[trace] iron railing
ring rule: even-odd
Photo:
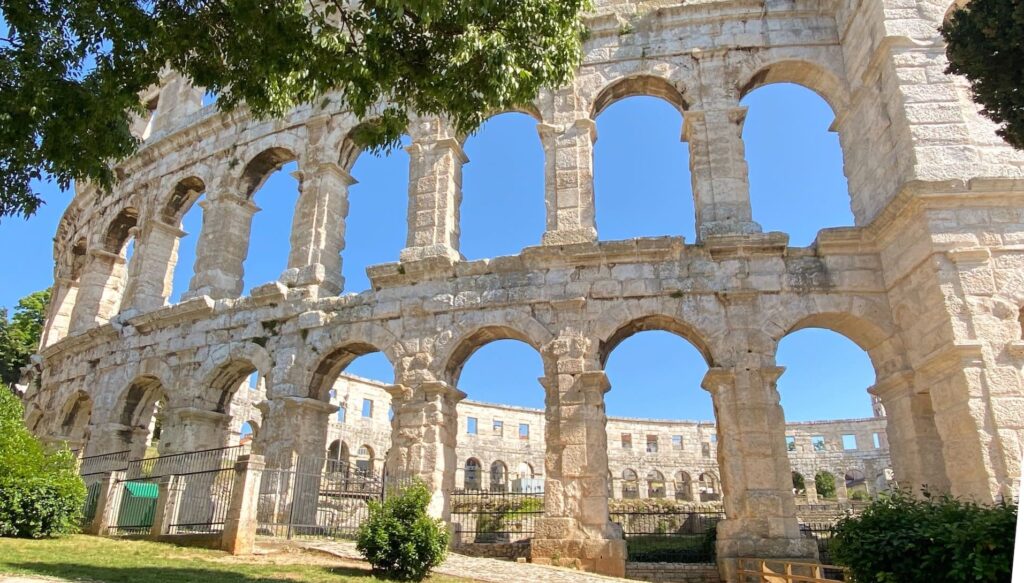
[[[717,523],[725,518],[724,512],[714,510],[702,510],[674,509],[653,511],[622,511],[609,513],[611,521],[621,525],[627,545],[627,557],[629,561],[640,562],[708,563],[715,561],[715,540]]]
[[[78,471],[80,476],[85,477],[108,473],[115,471],[123,471],[128,467],[129,450],[110,453],[83,457],[79,459],[78,466]]]
[[[290,539],[297,538],[353,538],[359,527],[369,516],[369,501],[383,499],[386,482],[381,475],[335,460],[309,457],[297,459],[294,464],[283,467],[269,464],[262,474],[257,511],[258,535]]]
[[[81,526],[84,527],[90,524],[95,518],[99,496],[103,483],[96,481],[87,486],[87,490],[82,513]]]
[[[451,521],[454,531],[456,544],[480,543],[484,544],[507,543],[530,539],[534,535],[536,518],[544,516],[543,494],[490,491],[456,491],[451,493]]]
[[[823,564],[828,565],[832,563],[830,548],[830,543],[834,534],[835,522],[801,522],[799,526],[801,534],[804,538],[814,540],[817,546],[819,561]],[[842,582],[844,574],[841,570],[825,568],[825,575]]]

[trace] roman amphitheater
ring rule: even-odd
[[[54,296],[25,413],[31,429],[50,440],[68,443],[84,456],[144,456],[159,408],[161,458],[231,446],[243,420],[257,423],[249,464],[269,470],[331,455],[389,475],[421,478],[433,493],[431,512],[449,520],[457,493],[480,482],[543,486],[542,508],[527,542],[531,561],[564,562],[605,574],[623,574],[628,546],[609,511],[611,497],[719,498],[724,518],[717,526],[717,561],[725,580],[739,558],[815,559],[819,549],[802,534],[791,472],[832,472],[840,485],[876,490],[890,482],[989,502],[1016,495],[1021,471],[1024,261],[1024,156],[1001,141],[971,101],[965,81],[948,75],[939,26],[952,0],[599,0],[589,17],[584,62],[572,85],[543,93],[522,110],[536,119],[545,157],[546,230],[542,239],[513,256],[469,261],[460,254],[463,141],[439,118],[412,119],[408,203],[408,245],[392,262],[367,269],[372,290],[341,296],[351,169],[360,151],[348,136],[362,122],[327,100],[270,122],[202,106],[202,92],[171,72],[147,97],[153,116],[138,123],[141,151],[116,167],[121,180],[111,194],[80,184],[55,236]],[[817,92],[834,110],[855,226],[822,230],[810,247],[791,247],[786,232],[764,232],[752,214],[742,132],[745,95],[771,83],[796,83]],[[681,111],[690,160],[698,236],[605,240],[596,229],[593,184],[596,116],[616,101],[636,95],[658,96]],[[606,418],[607,357],[624,339],[648,329],[672,332],[696,346],[710,367],[701,384],[714,401],[715,425]],[[878,382],[869,389],[887,415],[882,419],[787,427],[778,392],[777,346],[788,334],[811,326],[841,333],[868,353]],[[503,338],[526,342],[544,359],[545,409],[532,411],[468,402],[458,387],[464,363],[481,346]],[[256,194],[272,171],[296,161],[301,191],[293,218],[288,265],[278,279],[241,294]],[[359,385],[379,402],[364,436],[340,431],[357,422],[358,404],[338,423],[339,376],[357,356],[381,351],[395,368],[393,385]],[[203,221],[189,293],[179,302],[169,302],[183,216],[202,194]],[[257,374],[256,400],[238,388]],[[843,450],[844,435],[854,435],[857,449]]]

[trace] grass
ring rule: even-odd
[[[34,540],[0,538],[0,575],[13,574],[110,583],[158,582],[163,583],[324,583],[370,582],[379,580],[371,575],[368,564],[294,549],[264,555],[235,557],[219,551],[180,547],[162,543],[110,539],[80,535],[56,539]],[[442,576],[433,576],[427,580],[432,583],[464,583],[469,580]]]

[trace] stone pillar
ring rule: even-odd
[[[101,536],[107,535],[111,527],[115,525],[117,518],[117,511],[120,505],[121,498],[120,494],[123,489],[119,487],[121,481],[125,479],[125,471],[114,471],[104,475],[100,483],[95,512],[93,520],[85,529],[86,533]]]
[[[300,194],[293,222],[288,268],[281,277],[281,281],[291,287],[307,287],[314,291],[316,297],[340,294],[344,285],[341,253],[345,245],[346,218],[349,210],[348,188],[356,182],[342,166],[334,162],[324,162],[309,170],[304,170],[293,173],[299,181]]]
[[[898,486],[918,494],[924,489],[940,493],[949,491],[949,483],[946,473],[942,450],[942,442],[937,431],[930,394],[917,392],[914,386],[912,372],[893,375],[876,383],[869,391],[880,399],[886,411],[886,437],[889,444],[890,458]]]
[[[171,525],[176,520],[183,496],[185,484],[180,476],[168,475],[161,478],[158,484],[158,494],[150,535],[154,540],[171,533]]]
[[[198,202],[203,210],[203,224],[196,251],[195,273],[190,284],[190,289],[183,299],[189,299],[205,295],[215,299],[238,297],[243,289],[244,263],[248,253],[252,216],[260,210],[252,201],[227,192],[209,194],[205,200]]]
[[[734,105],[687,111],[684,116],[683,138],[690,146],[690,165],[692,186],[695,203],[698,238],[702,240],[710,236],[761,233],[761,227],[753,221],[749,192],[748,171],[742,138],[742,128],[747,109]]]
[[[450,492],[454,490],[457,464],[456,445],[458,426],[456,406],[467,395],[444,382],[429,381],[410,386],[396,384],[388,388],[394,413],[392,420],[392,445],[387,458],[387,474],[402,479],[417,477],[425,483],[432,495],[428,510],[431,515],[446,520],[450,517]]]
[[[561,245],[597,241],[593,173],[593,146],[596,139],[596,124],[591,118],[580,118],[573,122],[560,125],[537,124],[545,154],[545,183],[546,229],[542,243],[546,245]]]
[[[120,255],[99,249],[94,249],[89,252],[89,261],[82,276],[75,304],[71,316],[71,333],[75,334],[96,325],[106,323],[116,312],[120,305],[125,275],[126,259]]]
[[[222,549],[234,555],[252,554],[255,546],[255,536],[258,524],[257,513],[262,473],[264,468],[264,457],[257,455],[247,455],[239,458],[235,465],[235,473],[232,492],[222,539]]]
[[[750,557],[804,559],[817,557],[817,550],[813,542],[802,538],[798,527],[789,460],[785,440],[785,422],[775,383],[783,368],[746,366],[733,368],[711,368],[701,385],[712,394],[717,423],[718,441],[717,451],[726,519],[718,525],[717,556],[724,579],[730,580],[734,559]]]
[[[160,83],[161,88],[149,135],[175,127],[184,118],[202,108],[203,91],[191,85],[189,81],[173,70],[165,70],[161,75]]]
[[[437,119],[424,122],[417,133],[425,134],[417,137],[407,149],[410,156],[410,171],[407,243],[400,256],[402,262],[438,258],[454,261],[461,260],[460,245],[460,209],[462,198],[462,167],[468,160],[460,142],[443,127]]]
[[[568,330],[543,348],[546,376],[540,380],[546,389],[545,426],[545,516],[537,521],[536,533],[531,542],[531,556],[535,562],[550,562],[563,559],[574,561],[584,570],[621,577],[625,574],[626,549],[620,526],[609,521],[608,498],[608,446],[604,397],[610,386],[604,371],[586,370],[596,365],[587,359],[590,342],[581,334]]]
[[[161,455],[191,452],[226,447],[230,438],[230,416],[222,413],[189,407],[180,407],[167,410],[164,417],[165,421],[161,431],[160,450]]]
[[[76,304],[79,290],[79,281],[65,278],[58,278],[54,283],[53,293],[49,309],[48,319],[44,327],[40,345],[45,348],[66,337],[69,331],[72,318],[73,309]]]
[[[164,306],[172,292],[173,274],[177,259],[179,239],[187,234],[176,226],[172,226],[156,219],[149,219],[140,231],[132,263],[131,273],[126,290],[124,303],[127,307],[145,312]]]
[[[259,404],[263,417],[263,424],[257,438],[257,446],[265,458],[267,466],[273,468],[289,468],[296,457],[319,460],[324,458],[330,417],[340,408],[336,405],[310,398],[291,396],[273,398]]]

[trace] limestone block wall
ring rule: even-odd
[[[621,435],[604,411],[606,355],[638,330],[660,329],[683,336],[702,352],[710,368],[702,384],[715,402],[717,442],[714,447],[726,520],[718,528],[718,557],[813,557],[797,526],[785,418],[777,392],[776,346],[788,332],[818,326],[844,334],[869,353],[878,381],[870,390],[886,411],[886,438],[897,483],[988,501],[1014,496],[1019,488],[1024,354],[1020,316],[1024,298],[1024,156],[1002,143],[968,98],[963,80],[947,76],[938,26],[951,0],[715,0],[688,2],[601,0],[589,16],[583,63],[570,86],[543,91],[527,109],[537,119],[545,156],[545,232],[541,241],[513,256],[467,262],[459,251],[462,143],[443,120],[418,117],[411,125],[408,247],[388,264],[368,268],[372,291],[339,297],[352,165],[360,153],[349,135],[361,122],[331,100],[298,108],[279,120],[255,120],[242,108],[228,114],[201,105],[201,92],[170,72],[162,82],[148,136],[138,154],[118,164],[119,183],[110,194],[80,183],[55,235],[54,300],[45,327],[39,384],[26,395],[29,426],[51,441],[66,441],[96,454],[144,445],[154,409],[161,402],[163,452],[188,451],[230,443],[236,420],[232,405],[242,381],[257,372],[265,390],[255,447],[270,459],[323,454],[340,404],[330,393],[338,374],[357,356],[381,350],[394,366],[394,384],[384,388],[394,411],[387,467],[423,478],[433,493],[431,512],[445,517],[461,464],[459,372],[472,351],[499,337],[525,341],[539,351],[544,363],[543,463],[545,515],[531,544],[531,556],[573,558],[587,569],[622,574],[626,550],[606,511]],[[822,230],[811,247],[790,247],[786,233],[764,233],[752,215],[742,134],[745,95],[765,84],[798,83],[822,95],[835,112],[856,226]],[[632,95],[660,96],[683,112],[681,135],[688,142],[698,238],[664,237],[604,242],[594,220],[593,181],[595,118],[613,102]],[[297,162],[300,184],[287,263],[280,277],[240,296],[257,191],[271,172]],[[190,288],[183,302],[169,302],[183,215],[201,196],[204,216]],[[705,442],[699,427],[691,443]]]

